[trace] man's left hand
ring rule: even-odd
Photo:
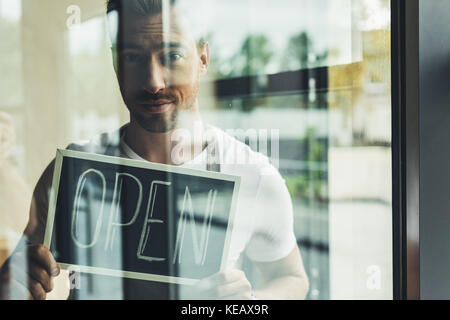
[[[234,269],[232,270],[223,271],[202,280],[194,286],[195,296],[200,299],[209,300],[249,300],[253,299],[252,292],[252,288],[250,283],[246,277],[244,272],[240,270]]]

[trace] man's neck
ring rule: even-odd
[[[149,162],[173,165],[180,165],[195,158],[198,154],[202,152],[205,146],[203,139],[204,128],[202,122],[198,119],[188,128],[179,128],[163,133],[153,133],[146,130],[140,126],[137,122],[132,119],[126,129],[124,136],[126,144],[138,155]],[[181,160],[179,151],[183,148],[182,157]]]

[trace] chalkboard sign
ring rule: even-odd
[[[240,178],[219,173],[158,164],[142,161],[64,150],[57,150],[44,244],[49,248],[64,270],[74,267],[83,272],[181,284],[192,284],[223,269],[227,260]]]

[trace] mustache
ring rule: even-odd
[[[167,93],[162,93],[152,94],[148,92],[141,92],[136,96],[136,100],[140,101],[141,102],[148,102],[164,100],[177,102],[177,96],[173,94]]]

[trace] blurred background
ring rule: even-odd
[[[190,17],[194,30],[210,42],[212,61],[208,76],[202,80],[200,103],[204,120],[223,129],[279,130],[279,169],[286,181],[294,206],[295,233],[310,280],[309,299],[392,299],[391,119],[390,0],[227,0],[199,0],[195,1],[179,0],[180,4]],[[116,129],[128,121],[128,114],[122,100],[112,65],[113,60],[105,11],[105,0],[0,0],[0,139],[0,264],[7,257],[26,225],[31,193],[41,173],[54,156],[57,148],[64,148],[71,142],[90,138],[99,133]],[[249,266],[247,273],[252,277],[253,271]]]

